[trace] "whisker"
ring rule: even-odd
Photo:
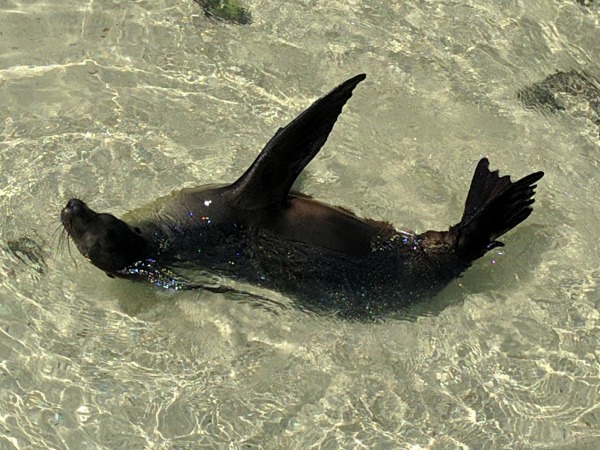
[[[57,243],[56,251],[60,250],[60,246],[64,245],[63,244],[64,235],[65,231],[62,225],[58,225],[54,231],[51,235],[50,239],[52,243],[53,242],[56,241]]]
[[[73,257],[70,246],[71,239],[66,230],[61,223],[56,229],[52,235],[52,240],[57,239],[56,249],[56,253],[62,253],[66,244],[67,250],[69,256],[73,263],[77,266],[77,260]]]

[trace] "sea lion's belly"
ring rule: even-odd
[[[294,196],[290,196],[288,205],[270,216],[263,223],[264,228],[270,231],[280,238],[302,243],[320,248],[336,251],[348,256],[357,257],[367,257],[371,251],[374,240],[392,234],[393,228],[387,223],[362,219],[345,209],[327,205],[309,198]]]
[[[244,210],[225,197],[221,186],[207,186],[200,188],[183,190],[158,200],[153,206],[154,211],[149,214],[147,210],[143,212],[155,224],[161,224],[162,229],[174,238],[183,233],[189,238],[195,234],[201,235],[212,234],[208,229],[214,228],[217,235],[230,232],[243,233],[246,239],[252,239],[253,232],[273,235],[273,240],[282,241],[287,240],[307,246],[339,252],[346,256],[365,257],[370,253],[374,240],[391,236],[396,231],[388,223],[362,219],[346,209],[329,205],[298,194],[291,194],[285,206],[276,205],[258,210]],[[209,237],[204,245],[211,245]],[[214,245],[222,245],[219,239]]]

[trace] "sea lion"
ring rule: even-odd
[[[445,231],[427,231],[421,234],[397,230],[389,223],[360,218],[344,208],[327,205],[290,189],[296,178],[322,147],[353,90],[366,76],[362,74],[348,80],[314,103],[284,128],[279,129],[245,173],[233,184],[185,189],[158,200],[136,217],[123,221],[109,214],[95,213],[80,199],[70,199],[60,213],[63,226],[84,257],[110,276],[151,282],[159,286],[175,288],[216,287],[195,283],[181,274],[197,272],[231,279],[276,290],[314,308],[332,310],[345,316],[372,316],[404,306],[424,297],[432,296],[489,250],[502,244],[496,239],[526,219],[532,212],[535,183],[542,178],[543,172],[532,173],[515,182],[488,169],[488,159],[482,158],[477,165],[460,222]]]

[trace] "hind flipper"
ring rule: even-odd
[[[536,184],[545,174],[541,171],[530,174],[515,182],[511,182],[509,176],[499,176],[498,171],[490,171],[488,158],[483,158],[479,162],[474,174],[470,189],[466,200],[464,213],[461,222],[450,228],[450,233],[455,235],[456,242],[456,252],[463,259],[470,262],[480,257],[492,248],[504,245],[495,240],[525,220],[531,213]]]

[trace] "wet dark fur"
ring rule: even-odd
[[[347,81],[316,102],[285,128],[280,129],[242,177],[230,185],[182,190],[157,201],[139,217],[122,221],[109,214],[97,214],[79,199],[71,199],[61,213],[61,221],[82,254],[108,275],[155,283],[160,286],[175,288],[207,288],[194,273],[217,275],[280,291],[313,308],[329,310],[347,316],[373,316],[404,306],[424,297],[431,297],[491,248],[501,245],[497,238],[527,218],[532,210],[535,183],[543,176],[542,172],[533,173],[516,182],[489,170],[487,158],[482,159],[476,168],[461,221],[446,231],[427,231],[419,235],[398,231],[387,223],[358,218],[346,209],[329,206],[290,190],[292,183],[325,142],[343,107],[364,74]]]

